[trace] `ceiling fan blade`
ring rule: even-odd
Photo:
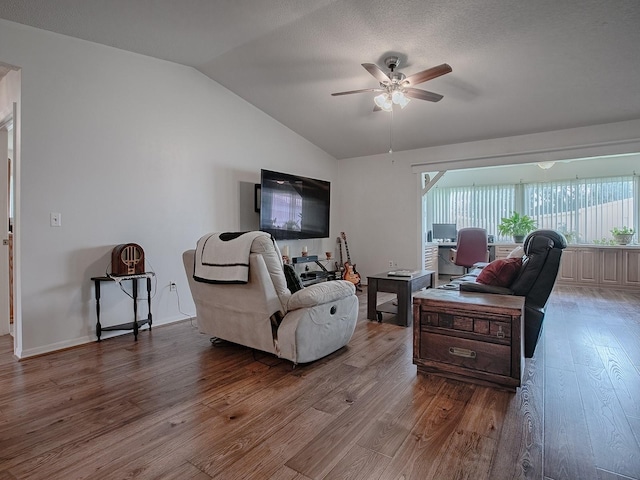
[[[381,83],[387,83],[391,81],[388,75],[381,70],[377,65],[369,63],[363,63],[362,66],[375,78]]]
[[[433,102],[437,102],[441,100],[443,96],[435,93],[424,90],[413,88],[405,88],[404,91],[405,95],[409,97]]]
[[[382,110],[382,108],[377,105],[374,105],[373,112],[383,111]]]
[[[380,88],[371,88],[367,89],[362,89],[358,90],[348,91],[333,93],[330,95],[334,96],[338,96],[351,94],[369,92],[381,92],[386,91]]]
[[[404,82],[410,85],[416,85],[438,77],[448,73],[452,72],[452,68],[448,64],[444,63],[444,64],[439,65],[417,73],[407,77]]]

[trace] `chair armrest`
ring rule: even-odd
[[[464,282],[460,284],[460,291],[495,294],[512,295],[515,293],[512,290],[506,287],[502,287],[489,285],[473,282]]]
[[[310,307],[338,300],[355,294],[355,285],[350,282],[342,280],[334,280],[310,285],[294,293],[290,298],[287,305],[287,311]]]

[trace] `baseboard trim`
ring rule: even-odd
[[[20,352],[16,352],[16,357],[21,360],[76,347],[82,345],[96,342],[96,336],[95,335],[86,336],[50,344],[28,349],[24,349]],[[171,324],[195,318],[195,314],[188,316],[182,315],[161,320],[162,321],[154,321],[153,327],[157,327]],[[101,339],[105,340],[109,338],[132,333],[131,330],[124,330],[120,331],[113,331],[103,332]],[[141,335],[148,329],[148,326],[143,326],[140,330]]]

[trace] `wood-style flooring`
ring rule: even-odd
[[[12,357],[11,336],[0,337],[0,480],[15,479],[265,479],[288,480],[327,479],[475,479],[606,480],[640,478],[640,292],[558,287],[551,296],[542,340],[533,359],[527,360],[524,384],[515,394],[431,376],[417,375],[412,360],[412,330],[385,321],[381,324],[365,320],[366,293],[360,296],[360,318],[353,338],[347,347],[322,360],[295,368],[288,362],[232,344],[215,346],[188,321],[140,332],[137,344],[130,334],[19,362]]]

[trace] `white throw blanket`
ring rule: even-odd
[[[241,232],[213,233],[205,235],[198,240],[196,249],[194,271],[194,280],[209,283],[228,283],[232,284],[247,283],[249,279],[249,257],[253,240],[260,236],[270,236],[267,232],[254,231],[250,232]]]

